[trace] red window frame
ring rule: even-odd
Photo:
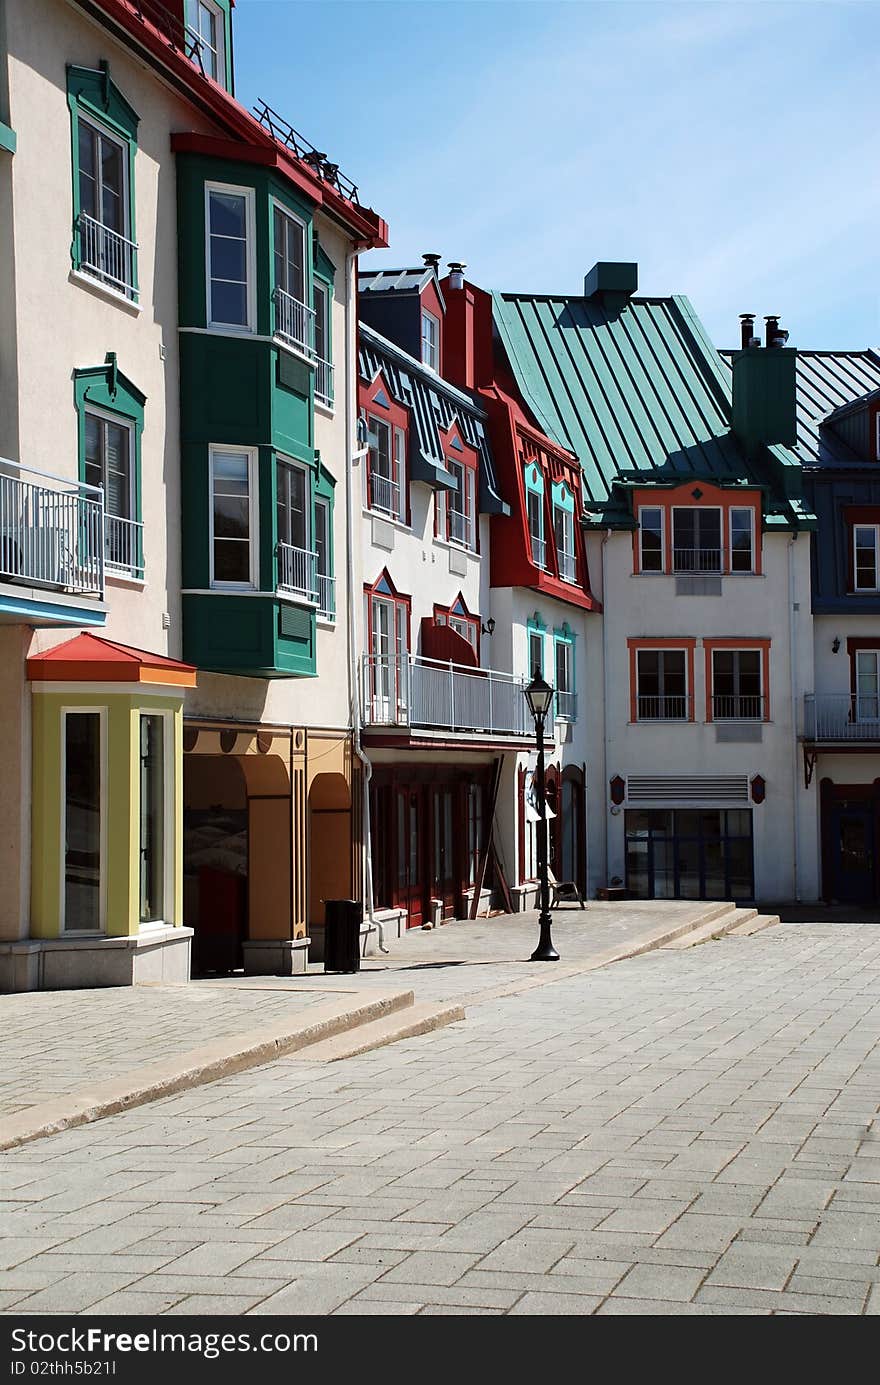
[[[463,439],[457,425],[453,424],[444,436],[441,432],[440,440],[447,469],[452,462],[463,468],[465,514],[470,524],[471,542],[465,543],[452,536],[449,497],[453,492],[442,491],[445,498],[442,507],[440,503],[441,491],[435,492],[434,517],[434,536],[444,541],[454,543],[467,551],[479,553],[479,491],[478,454]],[[472,485],[468,484],[469,472],[472,479]]]
[[[747,652],[759,652],[761,656],[761,678],[763,709],[761,720],[766,722],[770,720],[770,652],[771,640],[766,638],[731,637],[727,638],[704,638],[703,642],[705,661],[705,694],[706,698],[705,719],[707,723],[714,721],[714,652],[723,650]]]
[[[686,655],[686,674],[687,682],[686,703],[687,717],[674,720],[673,724],[684,724],[693,723],[695,719],[695,699],[694,682],[696,637],[670,637],[666,638],[628,638],[627,643],[629,654],[630,678],[630,722],[641,725],[668,725],[668,721],[651,718],[638,718],[638,652],[656,650],[683,651]]]
[[[402,665],[404,657],[412,653],[411,622],[412,597],[398,592],[386,567],[373,584],[364,586],[366,610],[366,631],[371,672],[370,683],[370,698],[376,700],[377,694],[376,666],[373,661],[374,635],[374,608],[377,601],[392,605],[395,655],[395,674],[394,697],[396,708],[396,719],[405,703],[403,696],[406,686]],[[404,625],[406,637],[406,650],[401,650],[399,637],[401,628],[400,612],[405,612]]]
[[[633,496],[633,512],[637,521],[633,536],[633,574],[646,576],[688,575],[675,571],[673,544],[673,510],[691,508],[720,510],[722,557],[720,571],[701,575],[758,576],[762,574],[762,512],[759,492],[752,491],[733,492],[702,481],[659,492],[655,489],[637,489]],[[663,553],[661,569],[643,569],[641,562],[641,526],[638,520],[641,509],[658,509],[662,512],[663,531],[662,535]],[[731,565],[731,510],[752,510],[752,572],[734,571]]]
[[[365,490],[364,503],[368,511],[407,525],[411,525],[410,487],[407,462],[409,445],[409,409],[395,402],[381,372],[368,387],[361,386],[359,404],[361,414],[367,425],[368,431],[371,418],[384,424],[390,428],[390,453],[392,469],[397,469],[397,484],[400,489],[398,514],[393,514],[384,509],[374,509],[372,501],[372,450],[368,450],[365,460]],[[402,458],[398,460],[396,452],[396,435],[399,431],[402,436]]]

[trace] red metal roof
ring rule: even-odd
[[[27,674],[30,681],[76,682],[128,682],[196,687],[196,669],[191,665],[160,655],[134,648],[85,632],[42,653],[28,657]]]

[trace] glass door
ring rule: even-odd
[[[99,932],[103,925],[102,871],[103,807],[102,798],[101,713],[95,712],[66,712],[64,719],[64,812],[63,833],[64,867],[63,930],[67,932]]]
[[[140,923],[159,922],[165,917],[165,718],[159,714],[147,714],[140,717]]]

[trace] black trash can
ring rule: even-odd
[[[326,900],[325,905],[324,963],[325,972],[358,972],[360,968],[360,931],[363,915],[363,908],[360,901],[350,900]]]

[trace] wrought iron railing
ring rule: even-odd
[[[357,186],[340,172],[339,167],[296,131],[288,121],[267,104],[261,98],[253,109],[254,116],[273,138],[288,149],[311,168],[319,178],[352,202],[359,204]]]
[[[0,461],[0,579],[43,585],[103,597],[105,540],[103,494],[100,488],[69,481],[6,461]]]
[[[722,570],[722,551],[718,548],[684,548],[674,547],[673,552],[673,569],[675,573],[719,574]]]
[[[764,719],[764,697],[760,695],[751,695],[735,694],[731,695],[713,694],[712,699],[713,720],[759,721]]]
[[[307,353],[312,351],[315,312],[311,307],[300,301],[279,286],[274,289],[275,317],[275,335],[287,343]]]
[[[880,694],[806,694],[804,705],[804,736],[806,740],[825,741],[844,741],[867,742],[880,741]]]
[[[107,570],[125,574],[142,581],[144,574],[143,543],[143,526],[141,522],[105,513],[105,566]]]
[[[531,735],[534,727],[524,698],[525,680],[507,673],[436,661],[413,655],[385,657],[365,656],[363,661],[362,696],[364,720],[367,725],[411,726],[473,733]]]
[[[638,694],[637,699],[637,717],[639,721],[689,721],[690,699],[687,695],[646,695]]]
[[[93,276],[132,300],[137,294],[137,244],[85,213],[80,213],[77,222],[78,248],[78,263],[80,270]]]

